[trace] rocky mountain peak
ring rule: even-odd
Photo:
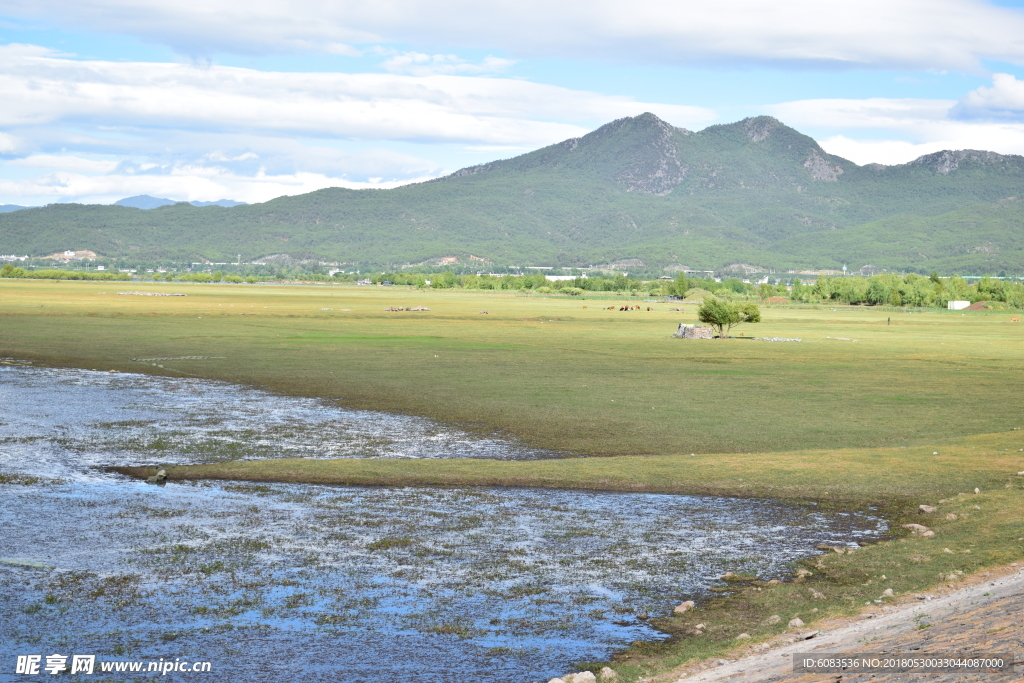
[[[761,116],[744,119],[741,123],[749,139],[753,142],[759,142],[765,139],[775,130],[783,126],[781,122],[773,117],[767,116]]]
[[[984,164],[994,164],[1008,161],[1012,157],[988,151],[974,150],[944,150],[939,152],[922,156],[906,164],[910,166],[923,166],[931,169],[939,174],[946,175],[958,169],[964,161],[969,161]]]
[[[686,178],[689,168],[679,160],[675,135],[678,131],[686,135],[690,132],[672,126],[651,113],[645,113],[631,119],[622,119],[613,123],[633,124],[637,133],[638,148],[628,164],[616,176],[616,180],[625,185],[627,192],[636,192],[644,194],[667,195]]]
[[[834,182],[838,181],[838,176],[844,173],[843,169],[839,166],[830,162],[821,154],[817,148],[812,148],[808,156],[803,165],[810,173],[813,179],[817,181]]]

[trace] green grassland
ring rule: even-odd
[[[224,463],[171,470],[171,477],[388,485],[509,485],[763,496],[844,508],[879,507],[895,525],[912,520],[935,528],[935,538],[897,537],[853,554],[829,554],[810,564],[811,578],[775,586],[747,580],[723,585],[724,598],[658,624],[675,637],[665,645],[632,647],[615,665],[628,680],[742,645],[734,637],[748,632],[755,642],[781,631],[794,614],[810,624],[823,616],[852,613],[890,587],[899,595],[959,580],[954,577],[1024,557],[1024,509],[1019,471],[1024,470],[1023,324],[1011,322],[1011,313],[924,311],[841,306],[764,306],[762,323],[736,330],[760,337],[802,338],[802,342],[771,343],[753,339],[681,340],[670,337],[679,322],[696,322],[696,306],[625,296],[565,298],[504,292],[420,291],[396,287],[208,285],[0,280],[0,354],[46,364],[212,378],[336,401],[345,407],[378,409],[425,416],[580,456],[531,462],[451,461],[286,460]],[[118,296],[125,290],[187,293],[186,297]],[[934,515],[915,514],[921,502],[939,506]],[[762,623],[771,613],[784,616],[781,626]],[[429,311],[384,311],[396,307],[428,306]],[[698,635],[690,628],[696,619],[709,626]],[[206,356],[207,360],[172,360],[177,356]],[[641,310],[618,311],[623,304],[639,305]]]
[[[863,307],[765,308],[763,324],[737,327],[737,333],[804,339],[799,343],[770,343],[748,339],[685,341],[671,338],[679,322],[696,322],[694,304],[646,303],[642,297],[613,297],[603,300],[457,291],[439,293],[387,288],[78,283],[7,281],[0,283],[0,354],[99,368],[200,376],[260,386],[286,393],[335,399],[347,407],[381,409],[426,416],[529,440],[533,445],[585,455],[776,452],[784,450],[928,445],[971,434],[999,432],[1019,426],[1024,409],[1021,326],[1010,322],[1011,313],[907,313]],[[168,361],[159,369],[130,359],[204,355],[214,359]],[[186,297],[121,296],[115,292],[130,289],[188,293]],[[391,306],[427,306],[431,311],[384,312]],[[655,310],[617,311],[623,301]]]

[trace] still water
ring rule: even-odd
[[[0,681],[24,680],[13,673],[17,654],[96,654],[98,660],[209,660],[216,681],[511,682],[545,681],[583,661],[603,660],[632,641],[661,638],[638,614],[664,615],[683,599],[706,599],[724,571],[751,572],[764,579],[787,577],[793,561],[813,554],[818,543],[841,544],[876,538],[887,529],[882,519],[764,501],[703,497],[523,489],[372,488],[199,482],[151,486],[106,472],[104,466],[276,457],[420,457],[535,458],[555,455],[416,418],[345,410],[327,402],[285,397],[217,382],[25,367],[0,368],[0,558],[42,563],[43,567],[0,565]]]

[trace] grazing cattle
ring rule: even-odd
[[[1019,319],[1015,317],[1013,317],[1012,319],[1011,317],[1011,322],[1019,322]]]
[[[652,309],[651,307],[647,307],[647,311],[651,311]]]
[[[582,308],[585,309],[587,309],[587,306],[583,306]]]

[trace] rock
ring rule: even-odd
[[[935,532],[931,530],[928,530],[921,533],[920,536],[925,537],[933,537],[935,536]]]
[[[804,568],[800,568],[794,573],[794,577],[798,580],[803,579],[807,577],[814,575],[810,570]]]
[[[951,521],[956,521],[957,519],[957,515],[953,513],[948,513],[945,517],[946,520]]]
[[[645,612],[642,612],[637,615],[638,620],[645,620],[649,619],[649,614]]]
[[[975,495],[976,494],[980,494],[981,493],[980,489],[976,487],[974,490]]]
[[[767,625],[772,625],[777,624],[781,622],[781,617],[778,615],[772,615],[763,622]]]
[[[792,628],[800,628],[806,625],[801,619],[797,617],[798,618],[794,618],[788,622],[788,626]]]
[[[821,599],[825,598],[824,594],[813,588],[809,589],[812,599]]]
[[[948,548],[944,548],[943,551],[945,553],[950,554],[954,554],[952,550]]]
[[[679,614],[684,613],[691,610],[695,608],[695,604],[694,601],[685,601],[674,608],[674,613]]]
[[[948,574],[945,578],[946,581],[954,581],[958,580],[958,576],[955,574]]]
[[[596,677],[592,672],[588,671],[583,671],[573,675],[571,683],[596,683]]]
[[[1024,471],[1017,472],[1018,476],[1024,476]]]
[[[903,523],[902,528],[909,529],[914,532],[922,532],[928,530],[928,527],[923,525],[914,523],[904,524]]]
[[[704,623],[698,623],[694,628],[698,630],[702,630],[706,627]]]
[[[781,583],[781,581],[777,579],[773,579],[769,581],[768,580],[768,585],[776,585]]]
[[[919,508],[920,513],[924,513],[928,514],[936,512],[937,508],[929,505],[921,504]]]
[[[728,580],[736,576],[734,572],[730,571],[721,576],[722,581],[723,580]]]
[[[931,558],[920,554],[912,556],[908,559],[913,562],[926,562]]]
[[[752,638],[749,634],[745,633],[741,633],[735,638],[738,640],[744,640]]]
[[[894,596],[893,590],[891,588],[884,590],[881,597],[884,598],[893,598]]]
[[[566,683],[566,680],[563,678],[552,678],[554,679],[550,679],[548,683]]]
[[[608,667],[603,667],[600,671],[599,676],[599,680],[603,683],[613,683],[618,680],[618,676],[617,672],[612,669]]]

